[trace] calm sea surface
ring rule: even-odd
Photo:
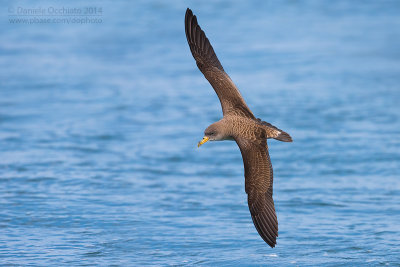
[[[400,1],[283,1],[227,1],[203,2],[127,1],[123,2],[15,1],[2,5],[0,28],[0,265],[106,265],[139,266],[143,265],[266,266],[400,266]],[[183,20],[186,7],[191,7],[214,47],[225,69],[240,89],[249,106],[256,115],[291,134],[294,143],[270,142],[270,153],[274,170],[274,196],[279,224],[278,246],[272,250],[259,237],[249,215],[240,151],[234,142],[208,143],[199,149],[196,145],[208,125],[222,117],[221,109],[215,93],[197,68],[186,43]],[[84,13],[87,6],[97,9],[88,17],[69,10],[74,7]],[[45,15],[35,14],[27,9],[45,10]],[[38,19],[60,19],[41,23]]]

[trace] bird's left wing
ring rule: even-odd
[[[273,172],[266,142],[260,143],[252,142],[241,138],[237,138],[236,141],[240,149],[244,163],[245,179],[245,189],[248,196],[248,204],[253,222],[259,234],[263,239],[267,243],[272,247],[274,247],[276,243],[276,239],[278,235],[278,223],[272,196],[273,192]]]

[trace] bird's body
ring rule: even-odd
[[[268,123],[256,118],[246,104],[237,88],[230,78],[225,72],[205,34],[198,25],[197,20],[190,9],[187,9],[185,17],[185,30],[188,43],[192,54],[196,61],[198,67],[212,86],[217,94],[222,106],[223,115],[222,119],[210,125],[205,131],[205,136],[201,142],[199,142],[199,146],[210,140],[211,141],[234,140],[238,144],[243,158],[245,174],[245,190],[248,195],[248,203],[253,222],[259,234],[271,247],[275,246],[278,233],[278,224],[274,204],[272,197],[273,191],[273,173],[268,151],[267,139],[272,138],[286,142],[292,142],[291,137],[285,132]]]
[[[238,115],[226,115],[219,121],[213,124],[220,128],[224,135],[224,140],[235,140],[238,138],[243,138],[250,141],[255,142],[261,141],[261,139],[274,138],[279,140],[279,138],[284,138],[280,135],[282,131],[271,125],[258,119],[253,119]]]

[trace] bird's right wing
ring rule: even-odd
[[[185,21],[185,30],[188,43],[192,54],[198,67],[212,86],[217,94],[221,103],[223,114],[234,114],[252,118],[254,118],[254,116],[246,104],[239,91],[228,75],[226,74],[211,45],[203,30],[198,25],[196,17],[189,8],[186,10]]]
[[[253,222],[259,234],[267,244],[274,248],[276,243],[276,239],[278,235],[278,223],[272,196],[273,192],[273,172],[266,142],[261,144],[252,142],[244,139],[238,138],[236,141],[240,149],[244,163],[245,179],[245,189],[248,196],[248,204]]]

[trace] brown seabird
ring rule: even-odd
[[[244,164],[245,186],[245,190],[248,196],[248,204],[253,222],[259,234],[267,244],[274,248],[276,243],[276,239],[278,235],[278,223],[273,200],[273,172],[268,150],[267,139],[272,138],[286,142],[292,142],[290,135],[274,126],[255,117],[246,104],[241,95],[238,89],[224,70],[203,30],[198,25],[196,17],[188,7],[185,16],[185,30],[188,43],[192,54],[198,67],[213,87],[221,103],[224,118],[210,125],[204,132],[205,136],[197,145],[200,146],[208,141],[235,140],[239,147],[242,155]]]

